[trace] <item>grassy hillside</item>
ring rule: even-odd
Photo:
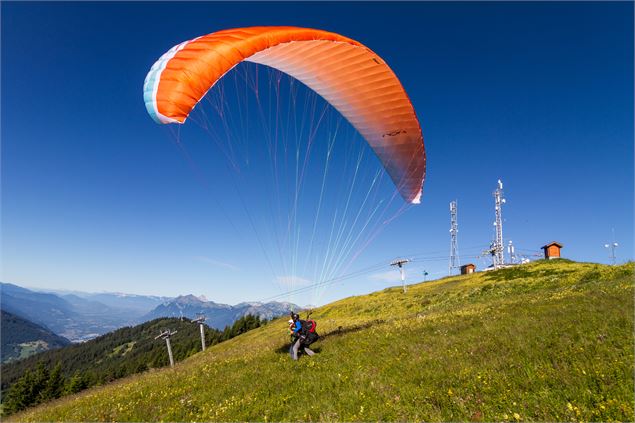
[[[174,361],[178,362],[200,351],[201,347],[199,326],[188,319],[168,318],[160,318],[132,327],[122,328],[84,343],[70,345],[56,350],[43,352],[25,359],[3,365],[1,369],[2,411],[10,414],[36,404],[44,403],[61,396],[75,393],[92,386],[99,385],[152,368],[167,366],[169,362],[165,341],[155,339],[158,334],[167,328],[177,333],[171,338]],[[227,340],[260,326],[262,322],[258,317],[247,315],[239,319],[222,331],[205,326],[206,345],[210,346]]]
[[[315,345],[320,354],[292,363],[287,352],[286,322],[281,319],[193,356],[171,369],[153,370],[11,417],[21,421],[196,421],[367,420],[451,420],[634,421],[633,344],[633,263],[616,267],[560,261],[534,263],[494,272],[452,277],[411,287],[405,296],[398,287],[364,296],[348,298],[320,308],[313,315],[324,338]]]

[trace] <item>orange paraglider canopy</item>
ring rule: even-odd
[[[425,176],[425,152],[420,125],[411,102],[397,77],[379,56],[357,41],[326,31],[294,27],[248,27],[220,31],[181,43],[168,51],[154,64],[147,76],[144,86],[144,98],[148,112],[157,123],[183,123],[191,111],[211,87],[226,73],[242,61],[254,62],[275,68],[297,79],[319,94],[344,116],[361,134],[373,149],[405,200],[411,203],[419,203]]]

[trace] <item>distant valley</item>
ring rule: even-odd
[[[26,319],[49,329],[56,334],[64,337],[73,342],[82,342],[122,327],[137,324],[142,316],[169,298],[163,297],[140,296],[119,294],[100,294],[78,293],[69,294],[45,292],[41,292],[20,287],[12,284],[1,283],[0,298],[3,310]]]
[[[250,314],[266,319],[279,316],[299,307],[291,303],[281,302],[260,303],[255,302],[233,305],[221,304],[193,295],[180,296],[175,298],[114,293],[93,293],[50,291],[45,292],[28,289],[7,283],[0,283],[0,298],[2,310],[27,320],[73,342],[83,342],[123,327],[132,326],[161,317],[181,317],[194,318],[203,313],[206,317],[206,325],[221,330],[243,316]]]

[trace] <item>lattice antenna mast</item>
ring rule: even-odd
[[[174,362],[170,341],[170,337],[177,333],[177,331],[172,331],[168,329],[162,332],[156,337],[155,336],[155,340],[161,338],[166,340],[166,342],[169,358],[171,368],[172,367],[174,367]]]
[[[402,282],[403,292],[406,293],[405,278],[405,271],[403,266],[411,260],[408,259],[397,259],[390,263],[391,266],[396,266],[399,268]]]
[[[450,213],[451,221],[450,234],[451,240],[450,255],[449,268],[448,275],[451,275],[453,270],[460,268],[460,262],[458,254],[458,245],[457,236],[458,232],[457,213],[457,201],[455,200],[450,203]]]
[[[494,267],[497,268],[504,264],[504,249],[503,238],[502,215],[502,206],[506,201],[503,197],[503,184],[499,178],[497,188],[493,193],[495,200],[495,223],[494,221],[495,229],[494,254]]]
[[[205,351],[206,347],[205,339],[204,326],[204,322],[206,319],[204,315],[200,315],[197,319],[192,320],[192,323],[199,324],[200,332],[201,337],[202,351]]]
[[[613,240],[614,241],[609,244],[605,244],[605,248],[609,249],[609,258],[611,259],[612,265],[615,265],[616,263],[615,249],[619,246],[617,242],[615,242],[615,240],[614,229],[612,230],[613,234]]]

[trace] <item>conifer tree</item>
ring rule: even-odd
[[[65,390],[65,394],[73,394],[78,392],[88,387],[88,384],[77,370],[70,379],[66,385]]]
[[[47,366],[43,361],[39,361],[37,365],[36,369],[33,375],[32,389],[31,394],[32,403],[39,403],[41,399],[41,395],[45,389],[50,376],[49,370]]]
[[[40,396],[42,401],[46,401],[58,398],[61,396],[64,390],[65,383],[65,379],[62,374],[61,363],[58,362],[57,364],[51,372],[48,380],[45,387]]]
[[[28,407],[32,401],[31,386],[33,379],[32,374],[28,369],[23,376],[15,383],[9,389],[3,403],[3,414],[12,414]]]

